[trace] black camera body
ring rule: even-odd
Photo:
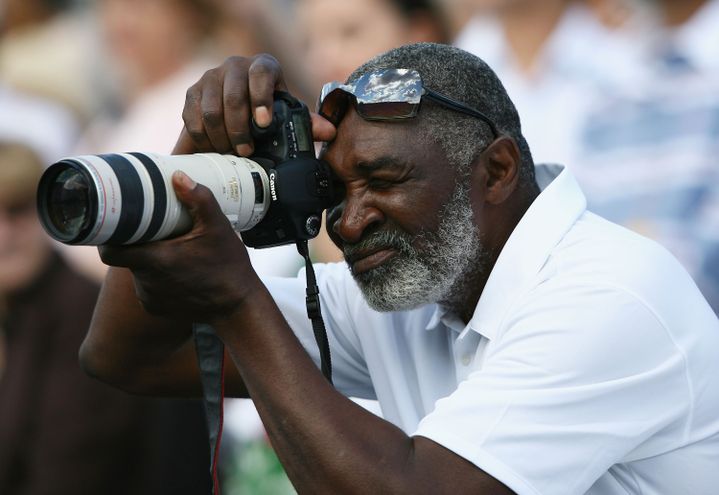
[[[334,189],[330,168],[315,157],[310,115],[307,106],[288,93],[277,91],[274,99],[272,122],[267,128],[260,128],[252,121],[252,135],[255,145],[255,152],[249,158],[262,166],[269,178],[270,207],[262,221],[251,229],[241,233],[242,241],[249,246],[257,248],[275,246],[313,238],[320,233],[322,212],[334,203]]]

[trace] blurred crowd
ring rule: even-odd
[[[170,152],[182,125],[181,112],[187,88],[207,70],[233,54],[272,53],[282,63],[290,91],[313,106],[322,82],[345,79],[361,62],[392,47],[420,40],[454,44],[480,56],[498,73],[518,109],[535,162],[563,162],[575,173],[592,211],[659,241],[685,264],[715,310],[719,311],[719,124],[719,0],[32,0],[0,0],[0,494],[151,493],[200,493],[207,487],[207,446],[201,407],[197,402],[137,399],[93,382],[79,371],[76,357],[105,269],[93,248],[69,248],[50,241],[39,226],[34,209],[34,188],[43,167],[66,155],[130,151]],[[264,438],[259,420],[245,401],[229,404],[223,471],[225,493],[284,493],[292,490]],[[292,246],[250,252],[258,272],[265,275],[293,275],[302,264]],[[314,260],[331,262],[342,258],[324,237],[313,244]]]

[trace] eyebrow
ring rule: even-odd
[[[369,161],[362,161],[357,164],[357,168],[366,173],[368,173],[383,169],[398,170],[404,170],[410,167],[410,162],[391,156],[382,156]]]

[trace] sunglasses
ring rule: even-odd
[[[323,86],[317,108],[319,114],[337,126],[345,114],[351,100],[357,112],[365,120],[385,121],[412,118],[417,115],[422,98],[428,99],[446,108],[478,118],[488,125],[495,139],[501,135],[493,121],[483,113],[424,86],[420,75],[416,70],[404,69],[384,69],[365,74],[349,85],[331,81]]]

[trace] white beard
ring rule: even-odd
[[[398,255],[376,268],[354,276],[370,307],[378,311],[400,311],[414,308],[424,304],[458,300],[462,298],[461,292],[470,291],[462,283],[471,274],[484,267],[487,254],[482,244],[479,232],[474,223],[469,198],[469,188],[465,182],[457,184],[449,202],[440,211],[440,222],[436,232],[422,232],[413,239],[410,235],[400,231],[377,231],[357,244],[345,247],[345,254],[384,247],[390,247],[398,251]]]

